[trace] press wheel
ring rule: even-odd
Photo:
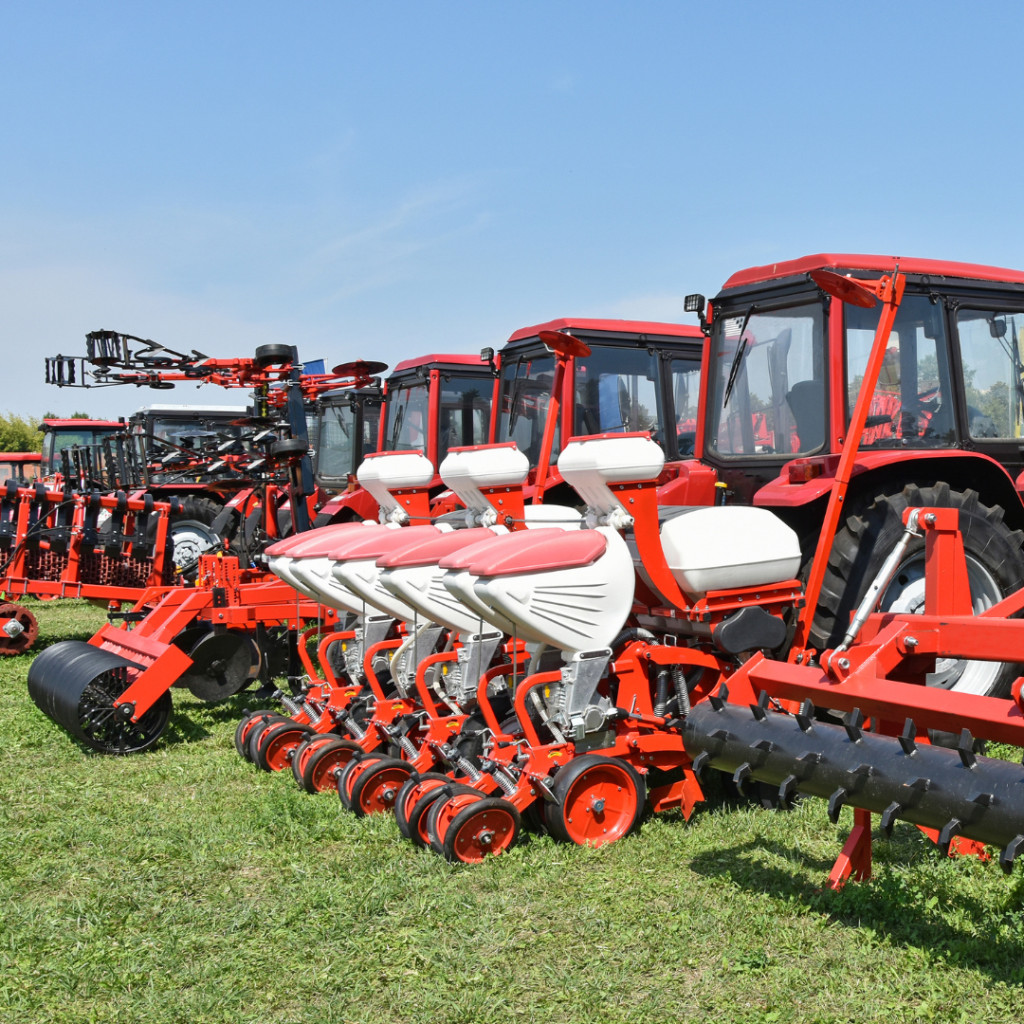
[[[393,808],[400,788],[410,776],[412,770],[409,762],[394,758],[382,758],[362,772],[352,785],[351,796],[351,809],[357,817],[386,812]]]
[[[303,789],[302,774],[309,757],[321,746],[340,738],[334,733],[311,733],[304,738],[296,748],[291,760],[291,769],[297,785]]]
[[[336,778],[336,788],[342,805],[347,811],[352,809],[351,801],[352,787],[361,773],[369,768],[384,756],[378,753],[368,754],[362,750],[359,754],[353,757]]]
[[[513,845],[519,836],[521,825],[520,813],[513,804],[503,798],[483,798],[464,805],[448,824],[443,843],[443,853],[448,861],[462,863],[480,863],[487,855],[498,855]]]
[[[440,855],[444,856],[444,843],[449,825],[456,815],[465,807],[474,802],[484,799],[485,794],[467,785],[455,783],[443,787],[438,797],[432,804],[426,815],[425,829],[430,848]]]
[[[412,828],[410,824],[410,815],[419,799],[432,789],[438,788],[450,782],[450,777],[439,772],[427,772],[421,773],[413,772],[400,788],[396,796],[393,809],[400,832],[406,839],[412,839]]]
[[[287,767],[297,747],[310,732],[309,725],[289,721],[273,723],[262,735],[259,743],[255,762],[258,767],[266,771],[279,771]]]
[[[337,784],[335,773],[342,768],[355,756],[362,753],[361,749],[354,741],[336,738],[330,742],[319,745],[306,760],[302,776],[302,786],[308,793],[316,793],[335,789]]]
[[[249,760],[249,756],[247,744],[251,729],[261,721],[265,721],[270,717],[282,717],[279,711],[272,709],[259,709],[247,713],[239,722],[234,734],[234,745],[237,753],[245,760]]]
[[[627,761],[598,755],[583,755],[571,761],[555,775],[553,787],[556,802],[544,804],[545,822],[552,835],[559,839],[579,845],[600,846],[620,838],[632,829],[640,817],[646,797],[643,780]]]

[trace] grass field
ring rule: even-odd
[[[1018,1022],[1024,1009],[1024,869],[1007,880],[994,862],[942,859],[915,829],[898,825],[892,842],[878,841],[874,882],[835,893],[821,888],[851,822],[849,810],[834,827],[819,800],[782,815],[720,802],[700,810],[688,824],[675,814],[648,820],[638,834],[601,850],[566,847],[540,837],[476,868],[455,867],[404,842],[390,817],[359,820],[341,811],[336,797],[303,795],[289,776],[260,773],[237,757],[231,739],[247,695],[213,708],[175,690],[175,717],[163,742],[150,754],[118,760],[85,752],[33,707],[24,685],[31,654],[0,661],[0,770],[3,782],[0,810],[0,1020],[7,1022],[463,1022],[866,1021]],[[103,612],[71,602],[38,607],[45,642],[92,635]]]

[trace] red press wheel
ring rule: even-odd
[[[412,829],[410,823],[410,816],[417,802],[424,795],[431,790],[444,785],[451,781],[449,777],[439,772],[415,773],[414,771],[398,791],[393,808],[399,830],[405,838],[412,839]]]
[[[600,846],[618,839],[630,831],[638,820],[646,798],[643,781],[628,762],[599,755],[584,755],[569,762],[555,777],[553,788],[557,802],[544,805],[545,821],[552,835],[559,839],[581,845]]]
[[[409,778],[412,770],[408,762],[394,758],[381,758],[360,773],[351,788],[351,809],[357,817],[386,812],[394,806],[400,788]]]
[[[236,728],[234,740],[236,752],[245,760],[251,760],[248,745],[254,727],[271,719],[284,720],[284,717],[278,711],[269,709],[262,709],[251,712],[243,717]]]
[[[336,777],[335,772],[341,769],[355,756],[361,753],[361,748],[353,741],[335,738],[332,742],[319,745],[306,760],[303,772],[303,788],[311,794],[336,789]]]
[[[448,827],[456,815],[465,807],[484,798],[485,794],[469,786],[460,784],[450,784],[442,789],[441,793],[427,812],[425,830],[430,847],[438,854],[444,856],[444,843]]]
[[[308,725],[288,721],[274,723],[262,734],[255,764],[264,771],[279,771],[287,767],[296,749],[310,731]]]
[[[351,760],[337,777],[336,787],[342,806],[347,810],[352,810],[352,787],[362,773],[374,765],[383,755],[376,753],[369,754],[362,752]]]
[[[292,770],[296,783],[300,788],[304,788],[302,775],[309,757],[321,746],[339,738],[335,733],[313,733],[306,736],[296,749],[291,761]]]
[[[444,857],[451,862],[467,863],[478,863],[489,855],[498,855],[513,845],[518,837],[521,826],[520,814],[513,804],[503,798],[483,798],[467,804],[453,817],[448,825],[443,844]]]

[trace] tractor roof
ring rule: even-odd
[[[974,264],[925,259],[875,255],[819,253],[787,261],[749,268],[733,274],[722,287],[722,291],[805,275],[811,271],[822,268],[851,271],[864,271],[876,273],[891,273],[898,262],[900,272],[910,275],[1024,284],[1024,271]]]
[[[119,420],[103,420],[80,418],[63,419],[59,418],[47,418],[42,421],[42,429],[67,427],[84,428],[100,428],[123,429],[125,424]]]
[[[541,330],[558,331],[566,330],[593,333],[652,335],[677,337],[681,339],[704,340],[700,327],[675,323],[624,320],[575,318],[560,318],[536,325],[522,328],[514,332],[508,339],[509,343],[537,337]]]
[[[423,367],[427,367],[437,364],[448,366],[464,366],[480,369],[485,372],[489,369],[482,361],[478,354],[469,355],[465,354],[429,354],[399,362],[392,370],[392,374]]]

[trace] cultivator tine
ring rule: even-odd
[[[916,738],[916,726],[912,719],[907,718],[905,722],[904,728],[899,740],[900,745],[903,751],[906,755],[911,756],[916,753],[917,749]]]
[[[904,808],[899,802],[893,800],[885,809],[882,813],[880,820],[880,827],[887,838],[891,837],[892,831],[896,820],[903,814]]]
[[[856,743],[860,741],[862,734],[862,728],[864,721],[864,716],[859,708],[856,708],[844,716],[843,723],[846,732],[851,742]]]
[[[961,760],[965,768],[971,769],[975,766],[977,759],[974,750],[974,739],[969,729],[965,728],[961,731],[957,749]]]
[[[1018,834],[1002,851],[999,858],[999,864],[1004,873],[1008,874],[1012,872],[1013,864],[1016,858],[1024,849],[1024,835]]]
[[[813,728],[814,706],[810,700],[805,700],[801,705],[799,712],[795,716],[796,721],[801,731],[807,733]]]

